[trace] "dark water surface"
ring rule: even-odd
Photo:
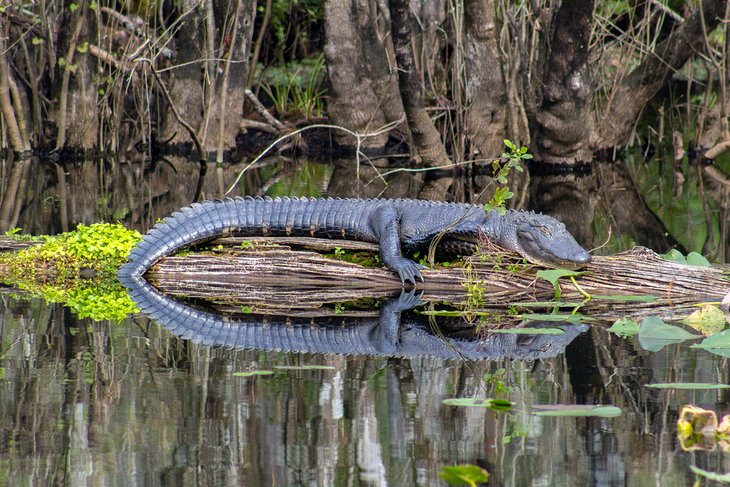
[[[680,345],[671,345],[656,353],[644,352],[634,340],[620,340],[596,325],[576,339],[561,356],[542,360],[447,361],[429,358],[405,359],[227,350],[197,345],[178,338],[143,318],[128,319],[119,324],[76,319],[61,307],[34,300],[24,303],[4,297],[0,311],[2,323],[1,473],[6,485],[441,485],[437,475],[443,466],[464,463],[480,464],[492,473],[491,485],[631,485],[692,485],[690,465],[721,472],[730,470],[729,457],[718,450],[683,452],[677,442],[675,424],[682,405],[690,403],[725,413],[730,411],[727,391],[662,391],[645,388],[646,382],[729,382],[727,359]],[[442,405],[442,399],[457,397],[495,397],[496,381],[485,381],[485,374],[501,370],[508,397],[517,404],[511,413]],[[623,412],[616,418],[554,418],[531,415],[531,405],[576,404],[613,404]],[[328,370],[277,370],[275,366],[328,365]],[[234,376],[235,371],[272,370],[275,374],[255,377]]]

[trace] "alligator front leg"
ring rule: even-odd
[[[388,268],[398,273],[403,285],[407,281],[411,282],[415,285],[417,279],[423,280],[420,270],[426,267],[402,256],[400,246],[400,219],[396,210],[391,207],[386,207],[374,211],[370,218],[370,225],[379,240],[379,252],[382,259]]]

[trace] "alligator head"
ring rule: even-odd
[[[495,236],[488,233],[488,237],[500,246],[517,252],[532,263],[553,267],[572,269],[581,268],[591,261],[591,255],[580,246],[568,231],[563,223],[550,216],[531,212],[508,211],[501,219]]]

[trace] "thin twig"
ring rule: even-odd
[[[392,129],[401,123],[403,118],[385,125],[375,131],[364,134],[359,134],[344,127],[330,124],[316,124],[304,127],[282,136],[277,139],[272,143],[262,152],[248,164],[243,168],[234,182],[225,193],[227,197],[236,187],[245,173],[268,153],[277,145],[282,141],[295,136],[308,130],[320,128],[338,130],[342,131],[355,138],[358,143],[358,161],[361,141],[367,138],[376,137]]]
[[[247,88],[244,91],[245,96],[253,106],[257,113],[258,113],[273,127],[279,132],[284,131],[286,127],[268,111],[256,96],[251,90]]]

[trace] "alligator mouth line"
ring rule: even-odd
[[[556,257],[552,260],[544,259],[531,256],[524,256],[528,261],[533,264],[554,268],[559,268],[569,270],[579,270],[585,267],[591,260],[589,254],[589,259],[585,261],[579,261],[560,258]]]

